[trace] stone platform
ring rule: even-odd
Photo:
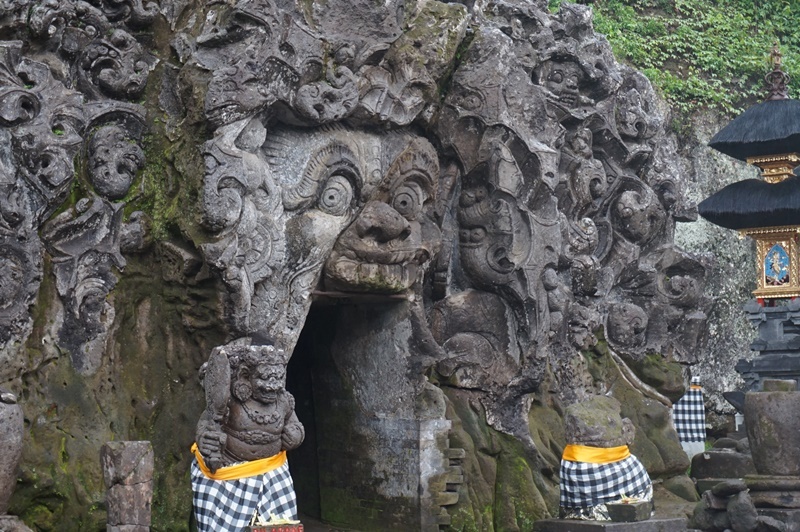
[[[675,518],[673,519],[651,519],[644,521],[626,523],[605,521],[586,521],[559,519],[553,519],[541,520],[534,523],[534,532],[652,532],[682,532],[687,530],[687,519]]]

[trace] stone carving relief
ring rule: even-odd
[[[364,311],[348,315],[363,342],[354,342],[347,370],[369,384],[353,392],[356,401],[378,389],[403,400],[402,431],[436,434],[438,464],[456,460],[466,475],[439,487],[455,521],[504,502],[479,500],[496,479],[482,479],[473,454],[500,464],[503,444],[531,464],[531,500],[542,500],[536,518],[548,515],[558,461],[536,420],[543,412],[560,422],[564,408],[592,394],[627,393],[646,404],[653,416],[634,419],[642,438],[656,437],[644,426],[657,416],[660,433],[669,429],[664,410],[676,387],[643,374],[642,365],[654,361],[684,371],[704,343],[707,301],[702,294],[707,266],[673,244],[674,223],[696,218],[696,209],[683,194],[675,143],[668,135],[647,78],[615,62],[607,41],[593,31],[589,7],[567,3],[553,15],[543,1],[475,3],[344,1],[293,3],[260,0],[189,2],[182,0],[17,0],[0,3],[2,35],[27,39],[0,42],[0,342],[22,351],[32,328],[31,312],[45,271],[53,273],[59,306],[40,335],[66,353],[80,378],[95,377],[125,332],[116,323],[121,313],[135,313],[142,351],[151,337],[166,336],[146,316],[164,316],[147,297],[133,305],[117,301],[132,266],[158,260],[165,284],[208,288],[223,303],[186,326],[197,346],[216,345],[207,368],[229,368],[224,405],[249,403],[238,357],[216,365],[221,352],[236,353],[266,337],[289,361],[314,303],[337,297]],[[377,368],[365,347],[389,344],[393,363]],[[391,414],[359,413],[392,438]],[[209,408],[202,422],[221,423],[221,401],[208,393]],[[158,200],[137,213],[131,204],[153,187]],[[389,342],[378,341],[361,319],[385,328]],[[215,451],[202,425],[198,435],[210,460]],[[661,456],[662,475],[686,471]],[[292,449],[303,438],[297,429],[280,446]],[[183,374],[163,388],[192,388]],[[469,435],[447,444],[447,430]],[[18,360],[17,351],[4,349],[1,360]],[[151,235],[152,217],[160,219],[159,235]],[[181,362],[196,370],[202,356]],[[278,439],[258,451],[272,452]]]
[[[129,227],[123,229],[123,203],[112,204],[125,197],[146,159],[140,145],[145,128],[144,108],[134,104],[119,102],[108,98],[134,99],[140,97],[155,60],[125,28],[152,22],[156,7],[135,0],[123,2],[16,2],[5,14],[18,22],[22,16],[34,38],[33,42],[5,41],[0,45],[0,81],[3,95],[0,122],[7,152],[3,159],[2,208],[4,256],[9,265],[7,290],[11,298],[4,301],[3,340],[25,338],[25,314],[36,296],[42,275],[42,254],[46,249],[53,259],[58,294],[65,305],[57,342],[71,354],[75,368],[82,373],[93,373],[99,363],[104,335],[113,321],[113,306],[106,300],[117,280],[111,270],[124,268],[119,236],[141,232],[146,224],[141,214],[132,215]],[[53,217],[76,186],[88,192],[70,207]],[[30,59],[25,53],[41,53],[40,49],[57,51],[60,60],[44,53],[45,62]],[[141,245],[142,236],[128,239],[128,252]]]

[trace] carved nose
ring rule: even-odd
[[[362,238],[370,237],[380,242],[386,242],[397,239],[403,240],[409,236],[411,231],[409,222],[403,217],[393,208],[384,202],[372,201],[367,204],[356,222],[356,229],[358,236]]]

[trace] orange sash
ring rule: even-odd
[[[219,468],[213,473],[208,469],[195,442],[191,447],[191,451],[197,460],[198,466],[205,476],[214,480],[234,480],[259,475],[276,469],[284,465],[287,461],[286,451],[282,451],[271,457],[241,463],[230,466]]]
[[[592,447],[572,444],[568,444],[563,451],[562,459],[574,462],[583,462],[597,464],[605,464],[619,461],[631,456],[628,446],[626,445],[608,448]]]

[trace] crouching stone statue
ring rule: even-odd
[[[628,445],[634,441],[635,429],[631,420],[621,418],[619,401],[611,397],[594,396],[566,408],[564,420],[567,445],[562,456],[560,472],[560,517],[568,519],[599,520],[610,520],[607,504],[626,501],[652,501],[653,493],[651,479],[641,462],[630,452]]]
[[[304,430],[294,411],[294,398],[285,389],[287,355],[273,346],[226,346],[214,348],[203,370],[207,406],[197,426],[196,443],[192,448],[195,458],[192,464],[192,481],[194,510],[199,532],[244,529],[256,517],[268,521],[273,518],[295,519],[297,514],[295,494],[285,452],[298,447],[304,439]]]

